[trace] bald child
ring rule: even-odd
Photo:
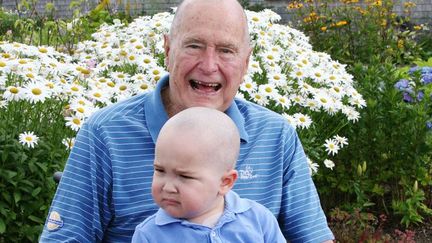
[[[149,217],[136,227],[132,242],[197,242],[266,242],[271,243],[286,242],[280,230],[276,219],[272,213],[263,206],[251,200],[241,198],[231,190],[238,176],[235,166],[239,152],[240,140],[237,128],[233,121],[224,113],[213,109],[201,107],[193,107],[180,112],[168,120],[161,130],[156,142],[153,179],[152,184],[152,195],[156,203],[160,208],[157,213]]]

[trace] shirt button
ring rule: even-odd
[[[212,231],[211,234],[212,237],[215,237],[216,236],[216,232]]]

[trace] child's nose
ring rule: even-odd
[[[176,193],[177,191],[177,187],[176,189],[175,183],[171,182],[166,182],[163,187],[162,189],[166,192],[172,193]]]

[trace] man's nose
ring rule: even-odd
[[[175,193],[177,192],[177,188],[174,182],[170,181],[167,181],[164,185],[162,189],[163,189],[163,191],[170,193]]]
[[[217,54],[215,48],[211,48],[206,48],[204,52],[202,54],[201,61],[199,65],[200,70],[204,72],[206,74],[210,74],[217,71],[218,69],[218,59]]]

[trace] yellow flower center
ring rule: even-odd
[[[78,125],[82,124],[81,123],[80,119],[76,118],[75,117],[72,121],[74,124]]]
[[[13,94],[17,94],[19,91],[19,89],[15,87],[12,87],[8,90]]]
[[[21,59],[17,62],[20,64],[27,64],[27,61],[23,59]]]
[[[0,67],[5,67],[6,65],[6,63],[1,61],[0,62]]]
[[[120,91],[125,91],[127,88],[127,86],[125,85],[121,85],[119,88]]]
[[[42,94],[42,90],[38,88],[34,88],[30,91],[35,95],[41,95]]]
[[[252,21],[257,22],[259,21],[259,18],[255,16],[253,18],[252,16]]]
[[[78,109],[77,107],[77,111],[81,113],[84,113],[85,111],[83,107],[79,107]]]
[[[249,89],[253,87],[252,86],[250,83],[248,83],[244,86]]]
[[[115,85],[116,84],[112,82],[109,82],[106,84],[110,87],[114,87]]]
[[[145,90],[149,89],[148,88],[148,85],[146,84],[141,84],[140,87],[140,89]]]
[[[47,53],[48,51],[46,48],[42,47],[40,49],[39,47],[39,52],[43,53]]]
[[[271,93],[272,92],[272,88],[270,87],[266,87],[265,90],[267,93]]]
[[[75,86],[74,86],[70,88],[72,89],[71,90],[75,92],[79,91],[79,88]]]
[[[153,73],[155,75],[159,75],[160,73],[160,71],[158,70],[153,70],[152,74]]]
[[[99,93],[97,92],[92,95],[95,97],[100,98],[102,95]]]
[[[26,135],[25,140],[29,142],[33,141],[33,138],[31,136],[27,136]]]
[[[121,79],[125,78],[125,75],[123,74],[118,74],[117,77]]]
[[[3,53],[1,54],[3,58],[9,58],[12,56],[8,53]]]
[[[320,101],[323,103],[327,103],[327,100],[324,98],[320,98]]]
[[[152,61],[151,60],[147,58],[142,61],[146,64],[148,64]]]
[[[299,119],[302,123],[306,122],[306,119],[304,117],[300,117]]]
[[[28,73],[27,72],[26,77],[30,78],[34,78],[34,75],[32,73]]]

